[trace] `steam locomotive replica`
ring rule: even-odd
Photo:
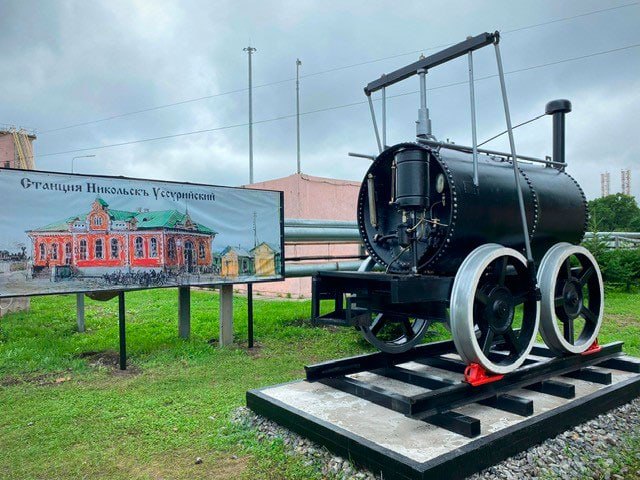
[[[603,314],[603,283],[598,264],[588,250],[579,245],[585,233],[588,217],[586,197],[578,184],[565,170],[565,115],[572,110],[569,100],[549,101],[544,112],[553,118],[553,157],[542,159],[516,154],[499,46],[499,32],[481,34],[385,75],[365,86],[379,150],[361,183],[357,208],[358,228],[369,258],[357,272],[321,272],[313,278],[313,317],[317,322],[354,325],[372,345],[389,354],[406,352],[424,341],[425,334],[434,323],[442,323],[450,330],[458,355],[469,365],[479,366],[489,374],[504,375],[521,367],[540,333],[547,346],[558,355],[580,354],[596,347]],[[432,135],[427,102],[426,75],[430,69],[461,56],[468,56],[472,135],[472,147],[439,141]],[[480,149],[476,139],[473,52],[485,46],[494,45],[510,147],[509,152]],[[420,79],[420,101],[415,141],[386,146],[386,88],[415,75]],[[382,94],[382,141],[371,96],[379,90]],[[320,300],[333,300],[334,311],[320,315]]]

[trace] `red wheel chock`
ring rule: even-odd
[[[592,344],[588,349],[581,353],[581,355],[588,355],[601,351],[602,349],[598,342],[598,341],[597,337]]]
[[[464,372],[465,383],[466,382],[473,386],[478,386],[498,381],[504,378],[504,375],[500,374],[493,374],[489,372],[483,367],[476,363],[470,363],[466,368]]]

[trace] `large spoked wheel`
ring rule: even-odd
[[[409,350],[421,342],[428,329],[431,322],[425,319],[411,318],[406,316],[386,314],[377,314],[374,318],[370,325],[361,325],[360,330],[365,339],[381,351],[388,353],[401,353]]]
[[[586,248],[566,243],[558,243],[548,250],[540,264],[538,275],[538,283],[542,294],[541,309],[540,332],[547,346],[558,353],[583,353],[595,342],[602,323],[604,303],[603,281],[599,267],[593,255]]]
[[[496,244],[486,244],[474,250],[463,262],[458,271],[454,280],[450,304],[451,328],[454,343],[459,354],[468,364],[477,363],[489,371],[498,374],[505,374],[515,370],[522,364],[531,350],[538,330],[540,310],[532,287],[525,257],[515,250]]]

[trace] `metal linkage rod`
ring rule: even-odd
[[[387,137],[386,114],[386,87],[383,87],[382,90],[382,145],[386,150],[387,144]]]
[[[367,97],[369,105],[371,116],[375,134],[378,147],[380,154],[383,150],[382,146],[379,133],[373,104],[372,99],[370,95],[367,96]]]
[[[446,143],[432,140],[418,139],[417,142],[436,148],[442,148],[469,153],[473,151],[473,147],[456,144]],[[522,155],[518,155],[518,159],[530,162],[553,166],[562,166],[565,164],[548,160],[544,160],[539,158]],[[489,155],[493,155],[502,157],[511,158],[512,154],[510,153],[487,149],[477,148],[477,152]]]
[[[376,156],[372,155],[363,154],[351,152],[348,152],[348,156],[367,159],[372,160],[372,161],[376,159]]]
[[[533,259],[530,242],[529,231],[527,223],[522,188],[520,180],[520,174],[518,168],[518,158],[516,152],[515,144],[510,114],[503,68],[498,41],[494,45],[503,101],[505,115],[505,119],[508,132],[515,182],[524,236],[525,248],[528,262],[533,266]]]
[[[473,64],[473,52],[469,51],[468,55],[469,77],[471,116],[472,138],[473,160],[473,182],[476,187],[479,186],[478,169],[478,151],[477,142],[476,121],[475,98]]]

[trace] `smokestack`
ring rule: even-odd
[[[545,108],[545,114],[553,116],[553,150],[552,159],[554,162],[565,163],[565,114],[571,112],[572,107],[570,101],[565,99],[559,99],[548,102]],[[559,166],[557,168],[563,170],[565,166]]]

